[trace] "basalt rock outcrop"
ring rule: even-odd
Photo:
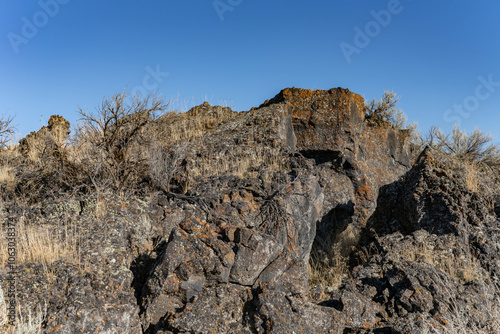
[[[360,96],[342,88],[314,91],[292,88],[281,91],[276,97],[249,111],[236,113],[229,109],[202,104],[182,116],[170,115],[156,120],[156,128],[209,116],[203,131],[193,139],[185,135],[179,136],[171,149],[182,148],[182,160],[173,174],[171,191],[163,190],[140,199],[101,194],[86,194],[67,202],[64,198],[38,203],[25,212],[13,204],[6,208],[6,219],[17,220],[21,215],[27,223],[53,227],[77,236],[82,266],[60,261],[51,265],[52,276],[38,275],[42,266],[24,265],[18,270],[19,300],[27,310],[47,306],[42,330],[47,333],[419,333],[459,330],[494,330],[499,322],[499,245],[498,190],[478,179],[474,188],[463,162],[430,147],[420,151],[408,141],[408,131],[370,125],[365,120],[364,100]],[[339,255],[348,262],[339,285],[330,285],[328,280],[312,285],[309,279],[315,263],[323,263],[327,269]],[[5,285],[7,275],[4,270],[0,276]]]
[[[44,126],[39,130],[35,132],[32,132],[19,141],[19,150],[22,155],[27,156],[36,151],[47,152],[49,155],[54,154],[58,151],[58,147],[68,139],[70,132],[70,122],[58,115],[52,115],[48,122],[48,126]]]
[[[348,254],[349,247],[357,243],[360,232],[375,209],[379,188],[396,180],[407,171],[413,158],[407,131],[388,128],[372,128],[364,122],[365,114],[364,101],[362,97],[345,89],[338,88],[327,91],[312,91],[300,89],[285,89],[274,98],[264,103],[261,108],[270,105],[282,105],[291,115],[294,133],[297,139],[296,148],[304,157],[313,161],[325,194],[325,202],[315,244],[315,250],[320,257],[331,256],[332,246],[338,245]]]

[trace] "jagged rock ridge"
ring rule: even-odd
[[[181,137],[179,144],[187,153],[174,179],[187,185],[182,191],[166,192],[144,199],[125,200],[113,196],[102,198],[88,196],[63,205],[63,199],[33,207],[32,219],[76,221],[84,245],[82,257],[89,259],[89,268],[82,272],[65,262],[55,265],[56,280],[50,291],[22,290],[22,297],[35,305],[44,301],[49,304],[44,332],[51,333],[378,333],[417,333],[444,328],[459,321],[466,328],[492,328],[496,320],[493,305],[498,304],[498,202],[489,194],[468,190],[464,168],[460,161],[432,149],[416,152],[409,142],[407,131],[369,126],[365,121],[364,101],[360,96],[342,88],[314,91],[293,88],[285,89],[259,107],[246,112],[234,113],[229,109],[204,104],[186,113],[185,118],[217,114],[207,131],[193,142]],[[339,286],[309,285],[311,253],[318,262],[326,262],[338,254],[349,258],[348,272]],[[103,218],[107,225],[93,223],[92,209],[99,201],[107,203]],[[18,279],[25,287],[33,283],[26,275]],[[35,281],[40,286],[49,286],[46,278]],[[17,214],[13,207],[8,213],[13,217]],[[37,271],[37,266],[27,266],[27,270]]]

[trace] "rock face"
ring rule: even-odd
[[[171,121],[177,124],[204,116],[204,132],[193,140],[181,135],[175,145],[183,148],[183,159],[172,180],[185,186],[183,191],[163,192],[141,199],[87,195],[63,206],[63,200],[37,204],[25,218],[32,223],[57,225],[61,222],[77,222],[69,227],[78,233],[84,267],[61,261],[53,265],[54,278],[36,276],[37,266],[25,266],[36,275],[20,275],[17,282],[26,288],[19,297],[31,310],[47,302],[44,332],[49,333],[419,333],[460,330],[493,332],[499,329],[499,256],[500,246],[497,192],[473,192],[464,163],[433,149],[414,152],[404,130],[373,127],[365,122],[364,101],[360,96],[342,88],[313,91],[293,88],[283,90],[274,98],[247,112],[233,113],[230,109],[203,104],[182,116],[160,118],[155,126],[165,126]],[[339,256],[348,260],[339,285],[334,286],[328,279],[328,270],[333,270]],[[321,284],[311,285],[312,264],[322,263],[325,277]],[[15,220],[22,214],[13,204],[7,218]],[[487,186],[479,180],[476,189]]]
[[[48,127],[44,126],[37,132],[32,132],[19,141],[19,150],[25,157],[35,150],[43,151],[56,152],[59,145],[66,141],[69,136],[70,130],[70,123],[62,117],[57,115],[53,115],[49,118]]]
[[[412,157],[406,131],[387,128],[371,128],[364,123],[365,111],[363,98],[346,89],[338,88],[325,91],[312,91],[301,89],[285,89],[274,98],[264,103],[261,108],[268,105],[281,105],[291,114],[294,134],[297,139],[296,148],[304,157],[312,160],[325,196],[325,204],[322,211],[322,218],[318,225],[318,231],[315,243],[315,252],[321,257],[332,257],[333,246],[338,245],[345,253],[349,253],[349,248],[358,242],[360,232],[375,209],[379,188],[396,180],[407,171],[411,164]]]

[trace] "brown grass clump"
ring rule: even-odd
[[[478,192],[479,188],[479,179],[480,177],[479,172],[479,168],[478,163],[474,162],[466,161],[465,163],[464,161],[465,167],[465,180],[467,188],[472,192]]]
[[[15,231],[16,235],[16,264],[19,265],[31,263],[41,264],[47,267],[56,261],[60,260],[82,266],[79,244],[79,238],[74,226],[65,226],[61,232],[60,226],[42,225],[43,226],[29,225],[25,224],[23,216],[16,223]],[[0,238],[0,266],[6,266],[8,262],[7,242],[7,238]],[[6,235],[7,231],[5,226],[2,226],[2,235]]]
[[[466,283],[474,280],[483,278],[482,269],[479,262],[476,257],[471,254],[471,257],[458,258],[447,253],[446,254],[430,248],[424,244],[419,244],[412,247],[406,247],[402,248],[402,258],[408,261],[421,262],[427,263],[447,273],[450,277],[459,279]]]
[[[254,148],[249,148],[236,156],[234,156],[230,153],[223,152],[213,157],[203,157],[194,161],[192,167],[190,167],[190,178],[227,175],[231,175],[240,177],[251,176],[257,176],[257,171],[261,166],[265,166],[268,173],[280,171],[285,171],[289,170],[289,162],[287,156],[283,155],[280,148],[275,148],[263,146],[257,146]],[[263,177],[271,178],[270,174]]]
[[[0,286],[0,329],[1,333],[8,334],[37,334],[41,333],[43,320],[46,318],[46,306],[37,308],[33,314],[30,309],[25,317],[23,316],[21,308],[18,303],[17,315],[14,326],[8,323],[7,312],[7,308],[3,290]]]
[[[334,289],[338,289],[342,283],[343,279],[349,274],[348,258],[343,256],[339,245],[337,245],[332,253],[333,255],[326,259],[320,260],[318,256],[312,251],[309,267],[309,285],[313,287],[320,284],[324,287],[330,287]]]
[[[4,189],[10,192],[13,191],[16,184],[16,180],[15,169],[11,166],[7,164],[0,166],[0,186]]]

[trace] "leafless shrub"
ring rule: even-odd
[[[14,117],[12,116],[8,116],[5,114],[0,117],[0,147],[2,148],[8,146],[11,140],[11,138],[15,133],[15,126],[13,123]]]
[[[149,155],[149,175],[154,186],[166,192],[170,192],[171,183],[175,173],[178,170],[186,155],[187,149],[187,142],[177,145],[173,145],[170,147],[163,145],[157,141],[153,141],[148,151]]]
[[[281,203],[278,197],[279,193],[277,192],[267,198],[265,203],[261,206],[259,214],[262,220],[260,226],[263,230],[271,234],[275,234],[287,228],[289,218],[285,211],[283,207],[283,203]]]
[[[150,138],[146,130],[148,124],[167,108],[167,103],[157,95],[151,94],[143,98],[134,95],[129,99],[126,91],[104,99],[100,106],[96,108],[94,112],[84,111],[81,107],[78,111],[81,117],[81,121],[77,129],[75,137],[75,156],[79,156],[78,160],[83,165],[88,177],[95,187],[105,188],[111,187],[120,191],[130,190],[145,166],[145,159],[142,147],[148,142]]]

